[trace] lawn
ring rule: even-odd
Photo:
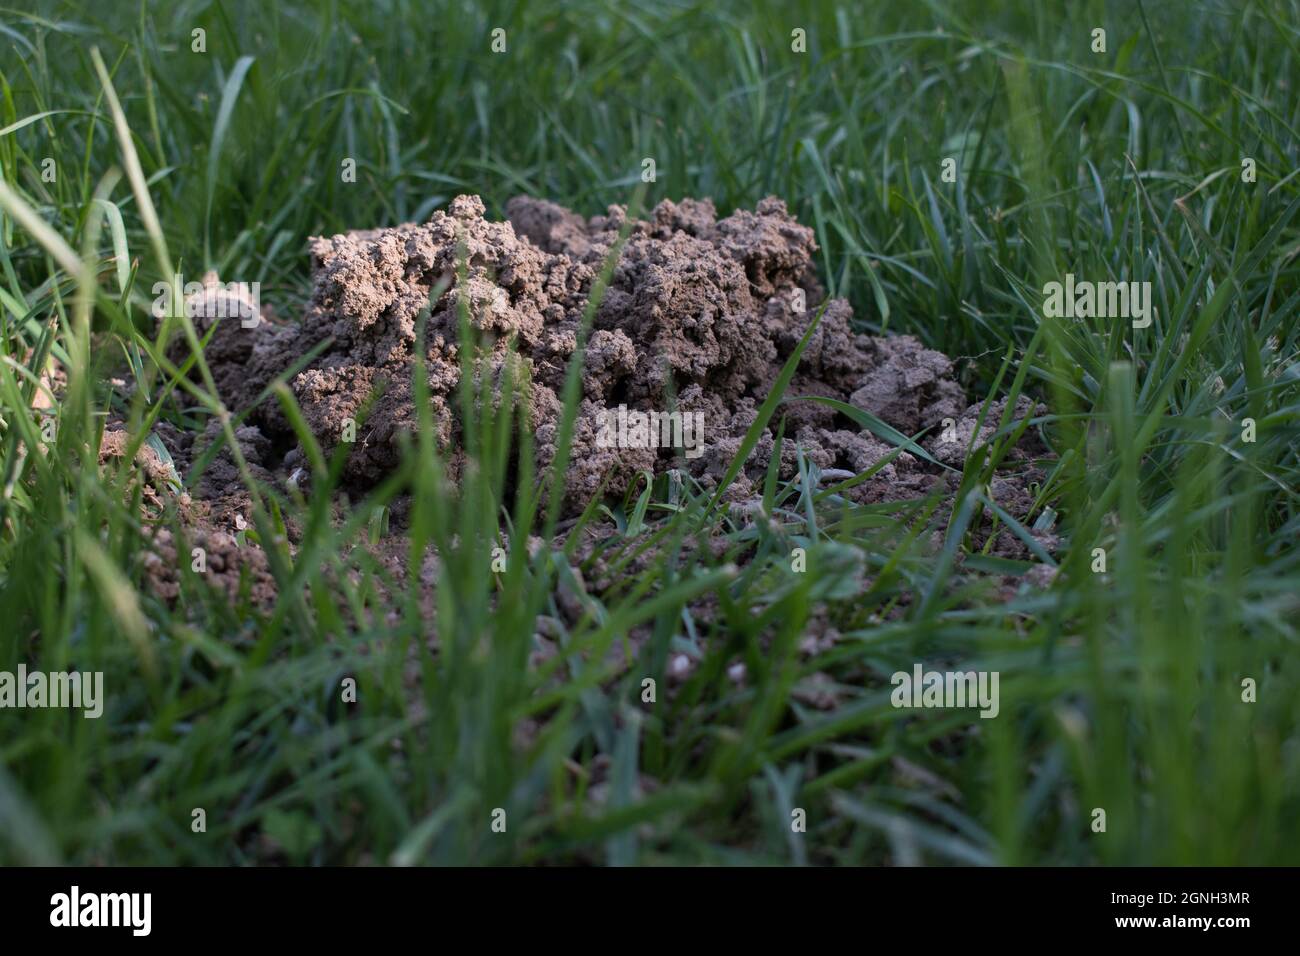
[[[0,864],[1260,865],[1300,863],[1300,359],[1300,4],[1294,0],[1081,2],[930,0],[924,3],[692,2],[37,2],[0,10],[0,665]],[[297,441],[303,486],[254,474],[234,439],[248,411],[223,405],[212,338],[186,316],[154,321],[155,285],[177,275],[257,284],[278,325],[296,324],[313,306],[312,237],[427,221],[463,193],[481,196],[491,221],[519,194],[551,200],[587,217],[624,203],[644,218],[661,199],[712,198],[720,218],[775,194],[816,237],[815,271],[828,296],[848,299],[859,333],[910,336],[952,359],[954,380],[988,416],[936,494],[866,502],[850,492],[876,476],[825,474],[793,449],[794,473],[767,468],[746,511],[727,495],[759,440],[794,442],[799,351],[758,407],[730,468],[711,486],[670,474],[614,489],[569,515],[560,488],[581,390],[577,363],[567,366],[556,468],[532,470],[528,424],[471,374],[457,396],[467,467],[440,447],[421,373],[400,461],[363,489],[348,477],[348,446],[322,447],[282,375],[260,394]],[[230,459],[250,503],[238,560],[255,556],[270,597],[247,572],[218,589],[180,546],[207,467]],[[897,706],[891,674],[996,673],[996,717],[969,708]],[[3,674],[102,673],[102,713],[5,705]],[[1052,306],[1052,284],[1079,280],[1149,289],[1147,318]],[[147,448],[166,464],[173,436],[205,434],[214,444],[161,483],[122,463]],[[919,458],[943,423],[905,434],[850,408],[839,421]],[[1020,511],[999,508],[990,483],[1023,481]],[[116,466],[98,453],[109,425],[129,436]],[[588,328],[613,262],[596,277]]]

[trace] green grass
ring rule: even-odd
[[[0,711],[0,862],[159,863],[743,863],[1272,864],[1300,862],[1298,442],[1300,7],[1294,0],[1048,4],[1033,2],[627,4],[592,0],[562,4],[258,3],[39,4],[0,17],[0,668],[104,670],[109,701],[99,721],[60,710]],[[425,427],[400,471],[338,526],[327,506],[338,467],[313,448],[314,496],[302,504],[264,487],[254,535],[266,543],[283,597],[269,614],[215,597],[192,575],[174,612],[139,587],[140,521],[124,477],[101,476],[94,457],[106,409],[128,415],[141,444],[158,418],[194,425],[221,411],[201,358],[173,367],[148,316],[152,284],[174,270],[258,282],[281,315],[297,316],[310,292],[306,237],[423,218],[461,192],[481,193],[495,217],[517,192],[554,199],[590,215],[635,197],[645,156],[658,168],[643,201],[710,195],[724,212],[775,192],[817,233],[823,283],[852,301],[863,331],[909,332],[956,358],[970,395],[1039,397],[1051,411],[1033,422],[1057,455],[1026,524],[1053,522],[1062,539],[1056,584],[1003,599],[975,569],[1018,572],[971,547],[987,481],[1016,437],[1008,424],[970,457],[937,554],[925,550],[933,501],[862,507],[800,479],[766,483],[767,521],[744,523],[690,484],[643,484],[605,512],[629,532],[604,544],[611,588],[595,592],[593,558],[558,536],[547,499],[506,493],[509,444],[529,433],[510,408],[463,395],[480,479],[449,491]],[[351,544],[400,491],[412,491],[411,568],[432,548],[443,558],[433,617]],[[892,709],[888,676],[917,662],[1001,672],[1001,715]],[[1040,289],[1065,274],[1153,282],[1154,324],[1043,318]],[[54,442],[44,454],[33,396],[47,354],[67,369]],[[588,613],[554,632],[558,655],[530,668],[533,637],[564,599]],[[839,706],[818,712],[792,692],[817,671],[838,683]],[[798,650],[812,617],[832,620],[842,640],[809,661]],[[305,531],[296,553],[271,545],[279,512],[298,513]],[[665,671],[677,652],[699,658],[692,678],[670,695]],[[607,664],[635,630],[645,643],[627,672]],[[359,703],[340,704],[342,677],[357,679]],[[808,548],[808,574],[789,571],[794,546]],[[642,677],[658,679],[658,703],[641,704]],[[791,53],[792,28],[807,30],[808,53]],[[488,572],[496,546],[510,553],[505,573]],[[807,833],[791,833],[791,809],[807,810]],[[748,664],[744,687],[725,675],[737,658]],[[507,30],[507,53],[489,51],[494,27]],[[1107,53],[1090,51],[1095,26],[1107,28]],[[190,832],[195,807],[207,810],[207,833]],[[1107,574],[1092,574],[1094,548],[1106,549]],[[191,52],[191,30],[202,27],[208,52]],[[165,333],[199,344],[188,321]],[[1093,808],[1106,809],[1107,832],[1092,832]],[[956,184],[940,178],[946,157],[961,169]],[[1256,160],[1256,182],[1241,181],[1242,158]],[[507,810],[507,833],[490,829],[496,807]],[[728,542],[721,555],[699,543],[711,533]]]

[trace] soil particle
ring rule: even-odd
[[[246,598],[251,605],[266,610],[275,604],[277,588],[262,548],[247,544],[241,545],[235,535],[200,525],[189,530],[186,541],[180,547],[171,529],[159,529],[144,557],[144,575],[146,588],[165,602],[174,603],[179,599],[182,562],[193,568],[201,550],[203,571],[197,571],[234,606]]]
[[[176,479],[172,469],[164,462],[153,448],[146,444],[141,444],[134,454],[134,464],[138,466],[146,480],[157,489],[161,489]],[[124,462],[131,440],[130,434],[124,430],[106,430],[101,437],[99,456],[100,465],[120,464]]]
[[[969,449],[990,441],[999,428],[1007,403],[1005,399],[1000,399],[985,406],[973,404],[953,417],[951,427],[938,429],[924,443],[927,450],[940,462],[957,467],[962,464]],[[1028,440],[1009,450],[1008,459],[1014,461],[1023,460],[1030,455],[1044,453],[1046,450],[1031,427],[1027,431]],[[1025,396],[1020,396],[1008,420],[1013,425],[1047,412],[1045,406],[1036,405]],[[984,424],[979,425],[982,415]]]
[[[209,500],[247,493],[231,448],[223,444],[209,462],[196,484],[197,497]],[[270,442],[255,425],[243,425],[234,429],[235,436],[252,478],[263,483],[270,482],[272,476],[263,463],[270,455]],[[221,423],[213,418],[208,423],[204,432],[195,437],[192,454],[197,458],[202,456],[223,437]]]
[[[141,444],[133,460],[140,477],[141,511],[148,547],[142,552],[142,571],[145,588],[162,601],[174,604],[179,599],[182,565],[190,566],[233,603],[243,597],[264,610],[273,606],[277,591],[264,551],[252,542],[240,540],[237,533],[251,526],[252,502],[228,448],[221,449],[195,485],[193,497],[181,490],[177,466],[186,469],[220,436],[220,424],[214,418],[203,433],[191,437],[168,422],[158,421],[153,430],[173,458],[170,464],[149,444]],[[102,435],[98,459],[102,470],[122,468],[132,437],[122,421],[114,420]],[[254,479],[267,482],[271,476],[262,463],[269,445],[256,426],[242,426],[235,432]],[[173,531],[158,524],[172,507],[185,530],[186,543],[178,548]]]
[[[204,355],[219,394],[229,402],[245,406],[254,400],[257,392],[249,390],[246,370],[253,360],[259,345],[270,339],[275,317],[269,308],[263,309],[252,299],[226,288],[215,271],[209,271],[202,278],[202,291],[186,297],[185,309],[192,317],[195,332],[200,342],[207,338]],[[190,355],[188,346],[182,337],[174,342],[168,352],[169,359],[178,365]],[[241,316],[256,309],[256,313],[246,320]]]

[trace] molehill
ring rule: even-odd
[[[867,471],[896,450],[835,408],[807,398],[816,395],[857,407],[908,436],[929,429],[921,444],[934,461],[960,466],[982,409],[967,402],[948,358],[910,336],[875,337],[854,332],[849,302],[826,298],[814,270],[815,236],[774,196],[719,220],[710,200],[662,201],[646,219],[630,219],[622,206],[588,220],[552,202],[519,196],[507,204],[508,221],[489,221],[480,197],[463,194],[426,222],[311,239],[314,290],[301,322],[198,320],[200,333],[212,332],[206,355],[225,405],[248,416],[235,435],[255,477],[266,482],[302,481],[307,461],[275,399],[251,406],[271,381],[323,345],[309,364],[286,379],[312,432],[328,454],[347,440],[346,489],[364,493],[399,464],[403,433],[418,427],[412,388],[421,311],[429,306],[424,342],[436,440],[453,481],[465,470],[459,407],[461,306],[481,347],[471,363],[476,375],[501,376],[513,343],[535,441],[537,474],[544,474],[555,458],[563,382],[596,281],[622,230],[628,236],[595,312],[587,346],[563,507],[571,515],[599,494],[620,496],[642,470],[682,469],[707,489],[721,481],[778,375],[817,314],[821,314],[779,411],[725,494],[739,505],[754,500],[776,447],[777,423],[786,420],[779,470],[785,479],[798,473],[800,453],[829,480]],[[227,450],[222,451],[192,487],[191,525],[217,543],[225,542],[249,502]],[[860,503],[954,491],[956,475],[906,451],[844,495]],[[601,420],[620,411],[689,413],[703,425],[702,442],[689,450],[655,442],[607,443]],[[1045,451],[1031,431],[1008,458],[1019,474],[996,478],[988,490],[1006,511],[1021,518],[1031,507],[1032,459]],[[163,426],[159,435],[183,473],[221,433],[214,421],[201,436]],[[1023,545],[1003,530],[993,550],[1009,556],[1027,556]],[[980,440],[990,435],[1005,408],[998,402],[986,414]],[[1011,416],[1018,420],[1037,411],[1023,398]],[[267,586],[270,574],[258,563],[255,577]]]
[[[709,200],[662,201],[646,220],[629,221],[622,206],[588,220],[547,201],[518,196],[507,204],[508,222],[490,222],[478,196],[460,196],[426,222],[313,239],[314,292],[302,322],[294,325],[220,323],[208,351],[227,406],[244,410],[271,379],[328,338],[330,345],[288,384],[326,452],[353,436],[344,478],[358,490],[373,486],[398,464],[401,432],[416,427],[412,384],[419,312],[429,303],[426,358],[437,439],[454,479],[464,467],[457,395],[461,372],[458,329],[462,302],[485,352],[478,361],[499,376],[512,339],[527,379],[539,474],[554,460],[564,377],[594,282],[623,226],[629,235],[595,315],[587,347],[565,506],[574,512],[599,492],[619,495],[641,470],[684,469],[708,487],[721,479],[784,363],[823,304],[826,308],[786,395],[830,397],[869,412],[906,435],[933,426],[928,450],[941,461],[961,460],[979,410],[967,405],[949,359],[909,336],[874,337],[853,332],[848,301],[825,299],[813,267],[814,235],[774,196],[719,220]],[[796,442],[817,468],[862,472],[894,450],[827,405],[796,399],[782,408],[788,422],[780,469],[786,478],[797,470]],[[612,447],[598,439],[604,413],[668,410],[672,408],[704,422],[703,451],[660,446]],[[924,493],[937,478],[936,469],[904,453],[849,495],[860,500]],[[256,464],[262,449],[290,438],[279,404],[270,400],[253,410],[240,439]],[[736,501],[750,497],[771,459],[777,415],[727,494]],[[294,449],[283,463],[291,470],[303,460]]]

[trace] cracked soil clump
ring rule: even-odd
[[[520,196],[507,204],[508,222],[490,222],[478,196],[459,196],[427,222],[313,239],[314,293],[300,326],[259,325],[239,349],[239,375],[218,375],[230,407],[246,408],[273,377],[326,341],[325,349],[288,381],[311,429],[328,454],[344,439],[349,421],[357,423],[344,478],[355,489],[371,488],[398,464],[402,433],[414,431],[419,417],[411,399],[419,313],[429,304],[425,355],[436,436],[454,480],[464,466],[458,396],[461,372],[460,311],[463,303],[481,346],[475,372],[500,380],[512,340],[525,378],[539,471],[555,459],[564,376],[593,287],[623,228],[628,236],[595,314],[587,348],[564,506],[574,513],[599,493],[620,495],[641,470],[683,469],[709,488],[720,480],[786,362],[821,306],[826,307],[788,390],[788,396],[818,396],[862,408],[907,435],[933,426],[927,449],[945,462],[954,455],[950,433],[941,447],[938,428],[945,417],[962,422],[969,438],[978,406],[968,407],[949,359],[908,336],[881,338],[854,333],[847,300],[825,300],[813,268],[814,236],[774,197],[720,219],[709,200],[662,201],[645,220],[630,220],[621,206],[587,220],[550,202]],[[796,441],[818,468],[860,472],[894,451],[833,407],[803,399],[784,405],[787,425],[780,466],[784,478],[798,472]],[[691,449],[634,441],[635,447],[606,447],[600,424],[620,410],[698,413],[703,439]],[[934,467],[904,452],[869,481],[847,492],[858,501],[922,492],[941,479]],[[727,494],[737,501],[751,497],[773,453],[779,412]],[[270,399],[255,409],[249,423],[272,441],[292,440],[278,403]]]

